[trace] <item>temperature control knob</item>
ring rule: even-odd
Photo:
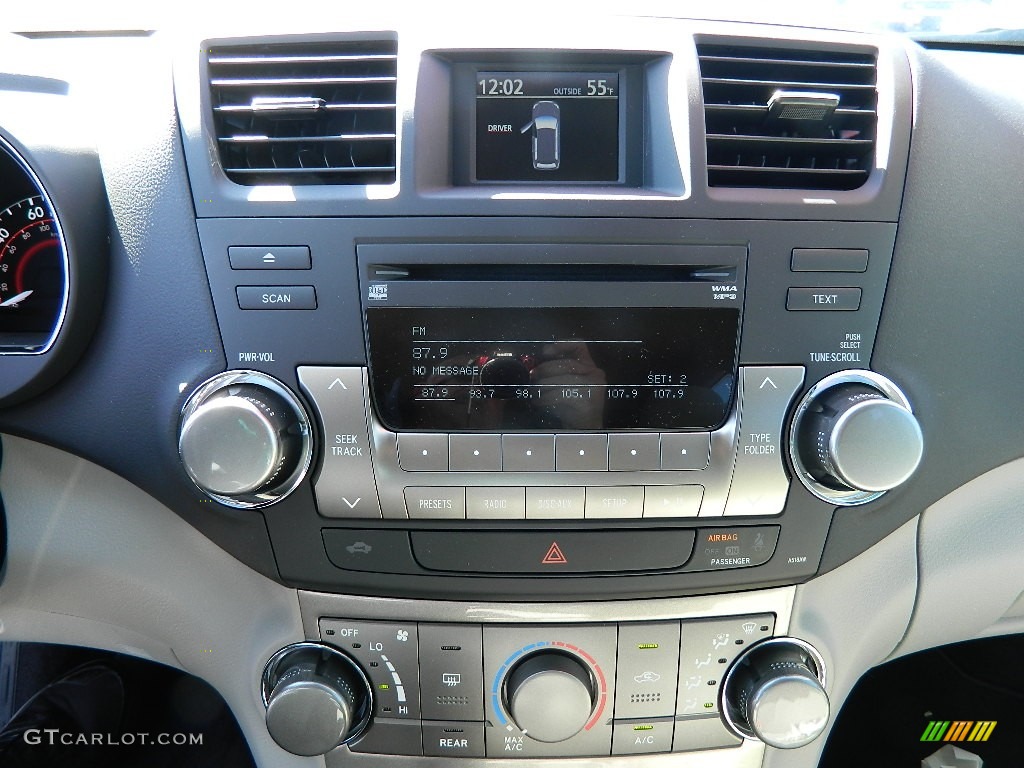
[[[309,465],[312,450],[309,420],[302,405],[284,385],[267,375],[251,371],[231,371],[216,376],[204,383],[189,399],[184,408],[179,436],[179,454],[185,470],[198,487],[210,496],[227,505],[252,508],[267,505],[290,493],[301,481]]]
[[[581,731],[592,715],[595,702],[595,686],[589,669],[572,655],[556,652],[540,652],[527,657],[514,666],[506,678],[504,688],[506,706],[514,721],[528,737],[548,744],[563,741]]]
[[[358,737],[368,725],[372,714],[372,689],[361,669],[345,654],[329,646],[317,643],[299,643],[282,648],[266,665],[262,682],[262,693],[266,711],[266,720],[269,733],[282,748],[296,755],[309,756],[321,755]]]
[[[791,456],[798,474],[812,493],[831,503],[850,505],[865,503],[902,484],[913,474],[920,462],[923,451],[922,432],[905,396],[891,381],[870,371],[849,371],[824,378],[805,397],[795,413],[791,433]]]
[[[770,639],[752,646],[737,659],[727,673],[723,685],[723,712],[728,725],[741,736],[749,739],[756,738],[773,747],[786,749],[804,746],[819,736],[825,729],[830,713],[829,701],[825,689],[824,665],[818,652],[804,641],[784,637]]]

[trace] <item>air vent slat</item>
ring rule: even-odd
[[[806,82],[790,80],[765,80],[741,78],[719,78],[710,77],[701,79],[705,85],[734,85],[760,87],[770,87],[774,89],[805,89],[828,90],[846,89],[874,91],[876,87],[872,84],[863,84],[839,82]]]
[[[385,39],[307,43],[274,42],[213,47],[207,58],[209,93],[221,163],[228,178],[238,184],[384,184],[396,181],[397,161],[397,42]]]
[[[228,173],[248,174],[338,174],[395,172],[395,166],[381,166],[377,167],[365,166],[357,167],[337,167],[333,168],[325,167],[277,168],[273,167],[255,168],[234,168],[226,169]]]
[[[382,83],[396,83],[396,77],[311,77],[309,78],[215,79],[211,81],[211,87],[234,87],[255,88],[271,86],[336,85]]]
[[[760,145],[786,145],[801,146],[806,145],[826,147],[846,147],[869,146],[873,144],[872,140],[832,138],[815,138],[743,135],[707,134],[708,142],[721,142],[754,143]]]
[[[768,105],[763,106],[744,104],[705,103],[705,109],[706,113],[722,113],[745,114],[755,117],[763,117],[768,115]],[[837,117],[855,117],[859,116],[873,118],[875,117],[875,111],[866,109],[837,108],[834,113]]]
[[[704,101],[709,186],[847,190],[862,186],[874,165],[877,125],[876,54],[850,50],[805,50],[752,45],[704,43],[697,46]]]
[[[208,61],[210,65],[252,65],[269,66],[285,64],[318,64],[344,62],[348,63],[378,61],[388,61],[393,62],[397,60],[397,56],[389,54],[372,54],[368,55],[348,54],[340,54],[338,55],[311,55],[301,56],[295,55],[239,56],[211,56]]]
[[[219,142],[251,143],[256,142],[261,143],[316,142],[378,141],[392,141],[396,138],[395,134],[344,134],[337,136],[277,136],[273,137],[250,135],[238,135],[223,137],[219,137]]]
[[[395,103],[350,103],[330,103],[321,105],[320,109],[329,110],[395,110],[396,106]],[[214,108],[214,113],[236,113],[240,114],[251,113],[261,111],[248,104],[225,104]]]
[[[744,56],[730,56],[700,55],[699,59],[702,65],[713,63],[728,63],[753,64],[778,65],[800,67],[825,67],[858,70],[873,74],[874,65],[870,63],[858,62],[831,61],[824,59],[815,59],[799,60],[780,58],[767,58]]]

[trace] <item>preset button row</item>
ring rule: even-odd
[[[493,487],[429,486],[406,487],[405,492],[406,509],[411,519],[532,519],[553,520],[576,519],[623,519],[696,517],[700,511],[704,490],[701,485],[672,485],[666,486],[552,487],[497,486]]]
[[[470,472],[503,471],[541,472],[588,471],[703,470],[710,465],[710,432],[687,433],[557,434],[450,434],[403,433],[398,435],[399,463],[405,471],[449,471]]]

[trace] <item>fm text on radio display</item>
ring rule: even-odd
[[[739,311],[731,308],[535,308],[511,313],[506,309],[396,308],[372,308],[367,311],[372,386],[378,414],[387,427],[397,430],[713,429],[726,420],[735,391],[735,346]]]

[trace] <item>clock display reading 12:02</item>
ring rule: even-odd
[[[479,71],[476,78],[476,177],[478,181],[592,182],[615,182],[619,180],[619,75],[614,72],[549,72]]]

